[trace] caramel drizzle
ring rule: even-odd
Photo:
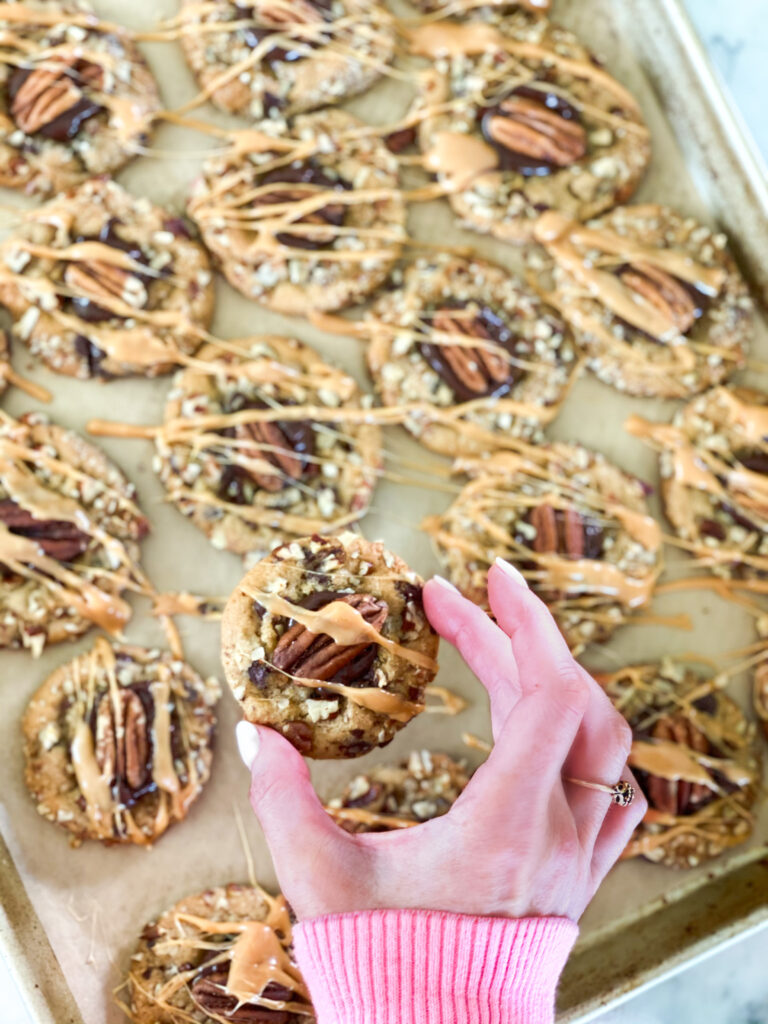
[[[129,88],[116,73],[117,58],[109,52],[90,50],[82,43],[49,46],[40,54],[36,53],[42,43],[29,40],[10,31],[2,31],[3,41],[23,55],[21,59],[10,53],[0,53],[0,61],[5,64],[27,67],[33,61],[33,66],[57,70],[70,68],[68,61],[73,56],[112,71],[113,80],[124,88]],[[66,25],[80,27],[90,33],[97,33],[106,37],[115,36],[126,42],[135,39],[135,35],[123,26],[102,20],[92,13],[68,13],[29,9],[22,4],[0,3],[0,22],[47,27]],[[158,113],[151,109],[145,109],[138,94],[115,95],[92,87],[88,90],[100,104],[109,110],[111,126],[124,145],[129,146],[134,139],[147,131]]]
[[[44,521],[51,518],[69,521],[99,544],[118,568],[112,570],[86,565],[65,566],[47,555],[34,540],[13,534],[4,524],[0,523],[0,560],[13,572],[46,588],[59,598],[63,606],[71,606],[82,616],[114,635],[119,635],[131,614],[130,606],[117,594],[109,594],[83,575],[112,580],[119,588],[147,592],[149,585],[138,564],[130,556],[124,543],[93,522],[86,508],[73,499],[49,490],[38,482],[29,465],[39,466],[48,472],[84,482],[92,479],[63,460],[25,442],[17,424],[9,417],[3,416],[5,426],[20,438],[0,437],[0,482],[17,503],[37,519]],[[142,515],[135,504],[113,488],[103,485],[103,491],[131,516]]]
[[[171,746],[170,702],[172,695],[172,679],[167,665],[159,665],[159,677],[151,683],[155,714],[151,729],[153,755],[152,775],[160,793],[154,823],[149,835],[137,826],[131,813],[120,801],[112,785],[112,779],[104,774],[97,761],[93,735],[88,722],[100,697],[99,684],[105,677],[111,698],[115,735],[120,736],[124,730],[120,695],[122,688],[117,681],[115,649],[104,638],[97,638],[90,653],[79,659],[74,665],[75,696],[78,718],[70,746],[69,754],[76,780],[85,801],[87,814],[95,837],[104,840],[126,837],[138,845],[149,845],[157,834],[161,833],[172,819],[181,818],[200,790],[201,782],[195,763],[194,752],[190,751],[185,763],[187,782],[183,787],[175,769]],[[183,702],[175,703],[182,730],[185,726],[187,712]],[[80,674],[85,666],[85,678]]]
[[[441,547],[461,551],[467,557],[489,567],[488,543],[504,557],[535,562],[540,568],[524,573],[542,587],[568,593],[567,601],[558,603],[563,610],[575,604],[587,612],[591,600],[615,599],[629,610],[642,606],[650,600],[661,567],[638,566],[642,574],[634,575],[604,561],[567,559],[552,553],[539,553],[512,538],[506,529],[495,522],[489,513],[499,505],[532,506],[545,503],[561,509],[572,508],[574,496],[601,516],[614,519],[649,552],[660,548],[660,530],[651,517],[622,505],[592,488],[584,488],[556,472],[550,464],[558,458],[557,453],[538,452],[531,446],[519,443],[518,447],[525,455],[502,454],[485,461],[460,460],[459,468],[475,467],[480,475],[466,486],[454,505],[445,515],[427,517],[421,526]],[[519,473],[536,483],[550,482],[552,490],[529,495],[520,490],[502,489],[503,480],[510,478]],[[462,522],[472,521],[481,539],[473,542],[464,529],[453,531],[454,516]]]
[[[392,21],[383,10],[372,9],[369,13],[370,24],[361,25],[359,14],[337,18],[331,22],[321,21],[316,24],[309,24],[298,21],[283,23],[262,39],[249,55],[212,78],[195,97],[177,109],[175,114],[183,114],[204,104],[226,85],[253,71],[271,49],[277,46],[303,50],[303,57],[309,60],[335,58],[340,62],[351,61],[355,64],[371,67],[380,73],[392,77],[406,77],[385,63],[333,38],[326,41],[323,37],[344,35],[350,29],[354,31],[370,30],[368,34],[372,41],[383,38],[381,29]],[[250,22],[219,22],[206,24],[203,20],[207,13],[215,14],[219,8],[218,4],[200,3],[185,8],[175,17],[166,21],[160,33],[146,34],[141,38],[166,41],[178,39],[189,34],[233,33]],[[319,48],[311,46],[312,41],[318,41],[322,44]],[[283,5],[277,0],[277,5],[289,10],[289,4]]]
[[[246,586],[241,583],[240,590],[265,607],[270,614],[290,618],[313,633],[327,635],[340,646],[352,646],[362,644],[376,644],[394,656],[434,674],[438,666],[434,659],[421,652],[401,645],[385,637],[369,623],[364,618],[355,608],[343,601],[335,600],[317,610],[310,610],[294,604],[277,595]],[[327,686],[324,681],[314,681],[319,686]],[[357,688],[351,688],[353,692],[363,692]],[[393,695],[377,691],[386,697]]]
[[[182,615],[198,617],[213,621],[221,619],[227,598],[195,595],[188,592],[165,592],[154,595],[152,614],[156,616],[169,616]]]
[[[267,917],[261,921],[244,920],[216,921],[186,912],[176,912],[174,916],[178,934],[156,942],[153,949],[161,953],[186,948],[216,953],[205,965],[229,964],[227,981],[222,993],[235,997],[239,1005],[246,1004],[308,1016],[312,1015],[309,993],[290,953],[292,932],[287,906],[282,896],[273,898],[259,888],[259,894],[267,904]],[[171,1002],[172,998],[198,977],[200,966],[175,974],[151,995],[158,1007],[175,1015],[180,1011]],[[297,998],[287,1001],[266,999],[262,994],[271,981],[290,990]],[[194,929],[190,934],[184,926]]]
[[[768,516],[768,478],[739,465],[731,465],[714,451],[692,441],[683,427],[654,423],[634,414],[624,423],[627,432],[669,455],[672,468],[672,479],[681,486],[694,491],[703,491],[716,500],[738,501],[747,514],[764,519]],[[747,442],[764,446],[768,431],[768,407],[748,405],[722,387],[715,393],[733,418],[733,422]],[[694,511],[691,507],[682,526],[685,538],[694,538],[683,545],[701,554],[712,564],[734,560],[761,568],[768,568],[768,557],[752,554],[737,547],[728,547],[720,543],[715,549],[696,540],[698,533]],[[725,478],[724,486],[717,477]],[[764,427],[767,433],[760,434]]]
[[[662,312],[611,273],[599,269],[586,259],[584,250],[595,249],[615,257],[618,264],[644,262],[689,283],[712,296],[719,294],[725,282],[725,271],[719,268],[706,267],[678,250],[647,247],[604,229],[587,228],[561,214],[550,211],[539,218],[534,229],[534,238],[547,249],[560,267],[592,297],[611,312],[637,329],[651,334],[662,343],[681,347],[688,342],[670,317]],[[631,347],[615,338],[596,317],[577,311],[579,328],[599,335],[602,340],[611,339],[614,346]],[[568,313],[570,318],[572,310],[569,304]]]

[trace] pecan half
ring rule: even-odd
[[[531,545],[534,551],[541,554],[556,554],[573,559],[599,559],[602,554],[604,534],[602,529],[599,525],[572,508],[556,509],[546,503],[535,506],[529,513],[528,520],[537,531]]]
[[[73,291],[86,298],[89,302],[108,303],[114,299],[137,309],[144,308],[148,301],[147,289],[142,281],[128,270],[102,261],[97,261],[89,264],[72,263],[68,265],[64,273],[64,281]]]
[[[451,345],[443,341],[420,343],[421,352],[431,367],[452,390],[459,400],[467,401],[486,396],[498,396],[508,391],[522,375],[520,371],[502,351],[495,351],[493,346],[510,351],[515,339],[507,323],[491,309],[484,306],[471,313],[464,304],[457,303],[435,310],[431,319],[431,326],[434,331],[492,342],[489,347],[477,348],[461,345]]]
[[[691,813],[712,799],[714,793],[707,787],[697,783],[691,783],[684,780],[672,780],[650,775],[646,783],[646,793],[649,801],[657,810],[676,816]],[[661,719],[656,723],[652,732],[652,737],[683,745],[694,751],[706,754],[710,752],[710,744],[706,737],[691,721],[681,714],[674,714]]]
[[[312,632],[299,623],[293,623],[281,637],[272,656],[274,666],[295,676],[328,681],[366,651],[372,645],[368,642],[346,646],[338,644],[329,636]],[[388,615],[388,605],[384,601],[367,594],[333,594],[332,599],[350,604],[376,631],[381,629]]]
[[[649,263],[638,262],[623,270],[619,275],[624,284],[643,297],[670,320],[681,333],[687,332],[701,314],[701,310],[694,300],[692,295],[680,281]]]
[[[287,1011],[262,1007],[252,1003],[240,1004],[237,998],[227,992],[226,987],[229,971],[229,964],[217,964],[203,969],[190,986],[190,992],[193,1000],[200,1009],[210,1017],[223,1018],[236,1024],[284,1024],[291,1019],[291,1014]],[[264,990],[261,997],[277,1002],[290,1002],[294,996],[288,989],[271,981]]]
[[[318,465],[310,459],[315,450],[315,432],[313,423],[308,420],[274,420],[239,425],[224,432],[240,441],[256,443],[238,446],[239,455],[274,467],[278,472],[261,472],[235,464],[225,467],[219,492],[227,499],[237,504],[248,503],[243,484],[249,479],[268,492],[279,492],[288,482],[311,476],[318,472]],[[266,410],[270,407],[260,399],[251,400],[238,391],[225,404],[225,411],[229,413],[250,409]]]
[[[53,140],[63,142],[75,137],[84,122],[103,110],[102,106],[84,94],[83,87],[88,85],[100,89],[103,81],[103,70],[97,65],[72,58],[57,57],[50,60],[56,67],[18,68],[10,77],[8,84],[11,114],[17,126],[27,135],[38,133]]]
[[[295,162],[285,167],[280,167],[264,175],[259,181],[260,186],[278,186],[259,195],[254,202],[254,207],[298,203],[321,191],[325,193],[350,189],[348,183],[338,177],[333,178],[321,167],[310,160],[303,162]],[[294,248],[316,250],[331,245],[337,236],[333,228],[343,226],[347,209],[346,204],[329,201],[320,208],[296,218],[287,220],[287,224],[328,225],[328,231],[315,231],[295,234],[289,231],[278,231],[275,235],[276,240],[282,244]]]
[[[264,461],[273,465],[280,472],[273,474],[250,471],[249,475],[260,487],[271,492],[277,492],[285,486],[285,477],[295,480],[301,479],[304,469],[304,461],[295,454],[288,439],[275,421],[242,425],[234,430],[237,438],[256,441],[258,446],[251,448],[247,447],[240,449],[240,454],[248,458]],[[267,446],[264,450],[259,445]]]
[[[560,167],[567,167],[580,159],[587,153],[587,136],[574,107],[556,94],[530,87],[520,87],[496,105],[481,111],[481,129],[486,138],[500,153],[502,168],[517,171],[525,175],[541,175]]]
[[[262,22],[277,27],[299,24],[300,25],[310,25],[323,23],[325,19],[323,10],[328,10],[328,6],[321,1],[315,2],[311,0],[290,0],[290,3],[260,3],[259,8],[259,17]]]
[[[138,692],[123,687],[118,694],[120,725],[116,727],[112,693],[105,693],[97,705],[94,730],[96,748],[95,753],[97,762],[103,776],[113,782],[126,786],[131,794],[135,794],[147,783],[151,772],[149,762],[150,753],[149,724],[144,706]]]
[[[72,523],[66,520],[39,520],[11,499],[0,500],[0,520],[12,534],[33,540],[45,555],[67,563],[85,552],[90,544],[90,537],[81,531]]]

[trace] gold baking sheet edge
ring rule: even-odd
[[[628,0],[617,0],[616,20],[624,25],[675,131],[697,186],[730,236],[745,272],[768,306],[768,176],[761,160],[726,98],[680,0],[657,0],[639,6]],[[582,1022],[711,953],[723,945],[768,924],[768,851],[752,851],[747,862],[705,882],[672,904],[660,905],[638,921],[602,933],[575,952],[565,969],[559,996],[559,1022]],[[83,1024],[60,967],[3,840],[0,835],[0,946],[36,1024]]]

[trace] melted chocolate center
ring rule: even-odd
[[[306,48],[315,49],[328,43],[330,38],[325,32],[305,39],[298,38],[296,48],[286,47],[277,44],[269,48],[262,59],[271,66],[282,63],[290,63],[302,60],[308,56]],[[266,26],[259,19],[253,6],[239,3],[234,6],[238,20],[250,19],[253,23],[240,29],[239,35],[250,49],[255,49],[268,37],[282,32],[278,25]],[[332,13],[332,0],[306,0],[322,16],[324,21],[330,21]]]
[[[304,162],[296,162],[269,172],[259,179],[259,185],[285,185],[285,188],[277,188],[257,198],[257,206],[294,202],[298,194],[303,199],[309,194],[308,190],[301,189],[302,185],[312,185],[326,191],[345,191],[351,187],[344,179],[332,177],[312,159]],[[347,204],[330,202],[319,209],[299,219],[296,223],[324,225],[339,227],[345,223]],[[278,232],[275,237],[282,245],[308,250],[318,250],[330,247],[335,239],[333,233],[327,241],[316,235]],[[291,184],[299,187],[291,190]]]

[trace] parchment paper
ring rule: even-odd
[[[0,826],[87,1024],[112,1024],[123,1019],[111,998],[143,923],[187,893],[246,877],[246,859],[234,816],[241,815],[259,880],[270,888],[276,882],[265,844],[247,802],[247,775],[238,758],[232,735],[239,709],[227,691],[220,704],[217,749],[212,780],[185,822],[172,828],[151,851],[85,845],[77,851],[69,848],[66,835],[38,815],[24,787],[19,720],[30,695],[55,667],[91,646],[94,632],[74,646],[52,646],[38,662],[21,653],[0,654]],[[239,558],[213,549],[196,529],[167,503],[150,467],[153,451],[150,442],[103,440],[102,445],[138,486],[141,504],[152,520],[153,531],[143,548],[143,563],[158,588],[225,595],[243,575]],[[612,21],[611,0],[557,0],[557,18],[580,33],[640,100],[652,130],[656,158],[637,200],[662,200],[708,220],[665,119],[626,41],[620,39]],[[606,648],[587,652],[586,663],[601,669],[688,651],[711,656],[755,641],[751,618],[703,591],[658,598],[653,609],[662,614],[690,611],[696,628],[691,632],[640,624],[623,627]],[[654,485],[658,483],[655,455],[622,431],[622,422],[633,410],[652,418],[669,418],[675,403],[627,399],[586,375],[577,385],[550,433],[553,438],[582,441]],[[684,876],[644,862],[625,863],[613,872],[583,919],[581,943],[618,928],[748,856],[768,842],[768,811],[763,807],[753,843]],[[459,736],[466,730],[489,737],[485,692],[446,644],[442,646],[439,680],[470,700],[470,708],[456,719],[425,714],[408,726],[387,749],[354,762],[313,764],[313,776],[322,795],[327,795],[358,771],[381,759],[396,760],[417,746],[442,749],[477,764],[478,755],[464,747]],[[56,396],[48,411],[59,422],[81,431],[91,416],[148,424],[159,422],[169,379],[78,383],[36,367],[20,346],[15,354],[15,368],[47,386]],[[439,567],[418,524],[424,515],[442,510],[452,498],[439,491],[381,482],[362,530],[369,539],[381,538],[426,577]],[[118,178],[130,189],[179,212],[211,138],[164,126],[153,139],[156,155],[139,159]],[[304,322],[269,314],[219,281],[214,333],[226,339],[268,331],[291,334],[314,345],[368,386],[358,340],[319,334]],[[423,239],[475,245],[481,253],[519,272],[520,252],[457,228],[446,202],[434,202],[411,208],[410,233]],[[196,89],[175,42],[145,46],[169,109],[194,96]],[[96,0],[94,5],[101,16],[141,29],[176,13],[176,0]],[[217,624],[181,619],[187,657],[202,673],[220,674]],[[402,83],[384,83],[348,106],[376,123],[395,121],[408,106],[408,88]],[[400,428],[386,431],[386,450],[423,466],[448,464],[420,447]],[[163,636],[145,601],[138,600],[127,636],[134,642],[163,644]],[[3,406],[16,415],[37,405],[16,390],[6,395]],[[748,708],[747,679],[736,680],[730,691]],[[200,116],[233,127],[243,123],[206,109]],[[762,323],[755,357],[768,359],[767,333]],[[32,205],[14,193],[4,192],[1,203],[11,206]],[[680,576],[679,557],[669,551],[670,572]]]

